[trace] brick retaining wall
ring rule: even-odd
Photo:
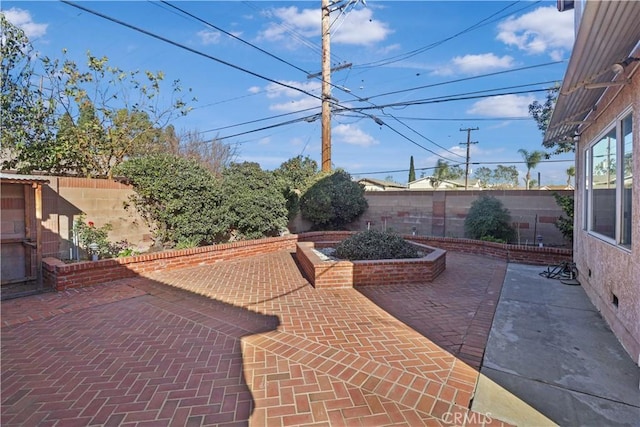
[[[402,235],[407,240],[450,251],[483,255],[506,260],[508,262],[536,265],[549,265],[572,261],[572,249],[505,244],[468,239],[426,236]],[[299,240],[316,243],[325,242],[339,242],[355,233],[350,231],[327,231],[325,232],[311,232],[299,234]]]
[[[230,260],[282,250],[295,250],[297,242],[339,242],[354,232],[338,231],[336,232],[312,232],[296,235],[237,242],[204,247],[154,253],[137,256],[67,264],[55,258],[44,258],[43,263],[43,277],[45,286],[58,290],[88,286],[129,277],[142,276],[155,272],[170,269],[176,269]],[[520,263],[540,265],[550,265],[572,260],[572,251],[568,249],[546,248],[502,244],[465,239],[415,236],[403,236],[405,239],[448,251],[454,251],[485,255]],[[344,271],[346,275],[356,273]]]
[[[293,250],[298,238],[295,234],[281,237],[260,239],[179,250],[153,253],[130,257],[81,262],[71,264],[67,264],[55,258],[44,258],[43,263],[43,278],[45,286],[58,290],[88,286],[120,279],[138,276],[143,276],[160,271],[171,270],[232,260],[282,250]]]

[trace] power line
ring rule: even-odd
[[[500,17],[493,20],[491,18],[495,17],[507,9],[518,3],[518,1],[511,3],[498,11],[461,31],[448,37],[411,51],[393,56],[387,59],[380,60],[354,66],[357,69],[377,67],[387,65],[405,60],[431,49],[432,49],[464,34],[486,25],[496,20],[501,19]],[[514,13],[530,7],[541,2],[537,1],[513,12]]]
[[[263,53],[276,60],[292,67],[306,74],[309,74],[309,72],[285,60],[280,57],[269,52],[252,43],[245,40],[213,24],[205,20],[174,5],[169,2],[164,0],[160,0],[161,3],[181,12],[182,13],[220,32]]]
[[[403,107],[415,105],[422,105],[447,102],[475,99],[497,96],[511,95],[540,92],[545,92],[549,90],[549,88],[545,88],[541,89],[534,89],[522,91],[516,91],[470,96],[448,97],[443,97],[427,98],[418,100],[395,103],[385,104],[373,107],[359,107],[343,108],[337,111],[351,111],[358,112],[366,110],[396,107]]]
[[[320,100],[322,98],[307,91],[265,76],[216,57],[197,50],[154,33],[104,14],[66,0],[61,0],[61,2],[89,13],[149,36],[198,55],[243,72],[263,80],[265,80],[283,87],[297,91]]]
[[[371,96],[363,99],[369,100],[375,98],[407,92],[417,90],[434,87],[466,81],[482,78],[505,74],[515,72],[558,64],[566,62],[566,60],[562,60],[558,61],[555,61],[528,66],[507,70],[500,71],[474,76],[462,78],[426,85],[405,89],[393,91]]]
[[[214,61],[258,78],[295,91],[299,92],[317,99],[322,100],[322,98],[307,91],[265,76],[216,57],[197,50],[144,29],[85,7],[67,0],[61,0],[62,3],[84,11],[135,31],[149,36],[187,51]],[[341,107],[341,111],[352,111],[357,112],[367,117],[371,118],[379,124],[386,126],[395,133],[413,144],[437,156],[449,161],[455,162],[423,146],[400,132],[396,129],[371,115],[360,111],[364,109],[379,109],[383,107],[369,107],[354,109],[341,106],[338,102],[332,101],[332,105]],[[216,138],[220,140],[273,128],[306,120],[314,116],[309,116],[288,121],[224,137]]]
[[[527,164],[523,161],[504,161],[500,162],[473,162],[469,164],[476,165],[491,165],[520,164]],[[371,175],[389,173],[401,173],[408,172],[410,169],[402,169],[398,170],[379,171],[367,172],[358,172],[357,175]],[[564,163],[572,162],[576,161],[572,159],[566,160],[561,160],[548,160],[540,161],[539,164],[544,163]],[[424,170],[435,169],[438,167],[426,167],[422,168],[415,168],[415,170]]]

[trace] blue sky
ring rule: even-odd
[[[518,149],[541,150],[542,136],[526,107],[534,100],[544,101],[545,92],[526,92],[546,88],[562,80],[573,43],[573,13],[559,13],[553,2],[425,1],[366,1],[332,14],[331,45],[332,65],[353,64],[332,74],[332,95],[345,110],[332,114],[332,163],[356,176],[383,179],[389,176],[405,184],[411,155],[417,169],[433,167],[441,157],[453,164],[464,163],[466,134],[461,128],[480,128],[472,132],[471,161],[473,170],[482,165],[494,168],[496,164],[522,161]],[[169,3],[190,14],[192,18],[166,4],[155,2],[78,2],[81,6],[142,29],[239,68],[231,66],[175,46],[61,2],[2,1],[2,11],[14,23],[25,30],[39,54],[56,59],[66,47],[69,58],[84,64],[86,50],[97,56],[107,56],[111,64],[126,70],[164,71],[168,82],[178,79],[198,97],[190,114],[173,122],[178,131],[199,131],[206,138],[220,137],[238,147],[238,161],[256,161],[265,169],[274,169],[291,157],[306,154],[320,163],[320,119],[277,125],[319,113],[320,101],[291,87],[320,96],[320,80],[306,77],[321,70],[320,0],[295,2],[277,1],[182,1]],[[537,166],[532,177],[540,171],[542,184],[565,184],[567,168],[572,164],[573,154],[565,154]],[[268,52],[272,57],[211,27],[206,22]],[[526,171],[523,164],[516,164],[522,179]],[[501,96],[476,97],[488,93]]]

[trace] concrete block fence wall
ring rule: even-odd
[[[472,201],[484,194],[489,194],[501,200],[510,213],[519,235],[520,244],[536,244],[536,236],[541,235],[545,244],[557,246],[565,244],[564,238],[554,224],[563,213],[553,198],[552,192],[535,190],[475,191],[374,191],[365,193],[370,206],[360,219],[349,226],[350,230],[358,231],[369,228],[393,230],[401,234],[414,234],[418,236],[464,237],[464,220]],[[71,259],[73,244],[71,233],[74,219],[82,213],[98,227],[110,222],[113,228],[109,235],[110,242],[125,240],[144,250],[152,243],[150,230],[135,210],[125,210],[124,206],[133,191],[130,186],[112,180],[48,176],[49,184],[43,187],[43,256],[64,259]],[[311,225],[298,217],[288,225],[292,233],[300,233],[308,231]],[[572,191],[558,191],[562,194],[571,195]]]
[[[369,207],[361,217],[349,226],[350,230],[359,231],[371,228],[379,230],[392,230],[400,234],[424,236],[464,238],[464,222],[472,202],[483,195],[490,195],[502,201],[503,205],[509,210],[513,224],[517,232],[517,243],[524,245],[537,244],[537,235],[541,236],[544,244],[558,247],[568,245],[555,223],[564,213],[556,202],[552,191],[540,190],[496,190],[474,191],[425,191],[407,190],[405,191],[372,191],[365,194]],[[312,225],[298,217],[290,223],[290,231],[296,233],[307,232]],[[563,195],[572,195],[573,191],[557,191]]]
[[[160,271],[214,263],[282,250],[294,251],[298,242],[339,242],[354,232],[311,232],[302,234],[237,242],[203,247],[146,254],[132,257],[68,264],[51,257],[43,259],[43,270],[44,286],[57,290],[82,287],[130,277],[143,276]],[[571,261],[572,251],[567,249],[543,248],[501,244],[464,239],[444,238],[429,238],[413,236],[404,236],[408,239],[440,249],[481,254],[500,258],[515,262],[543,265],[556,264],[563,261]]]

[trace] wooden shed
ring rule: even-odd
[[[0,233],[1,246],[0,297],[5,299],[39,292],[43,290],[42,279],[42,222],[43,218],[42,191],[43,185],[49,182],[47,177],[6,173],[0,173],[1,228]]]

